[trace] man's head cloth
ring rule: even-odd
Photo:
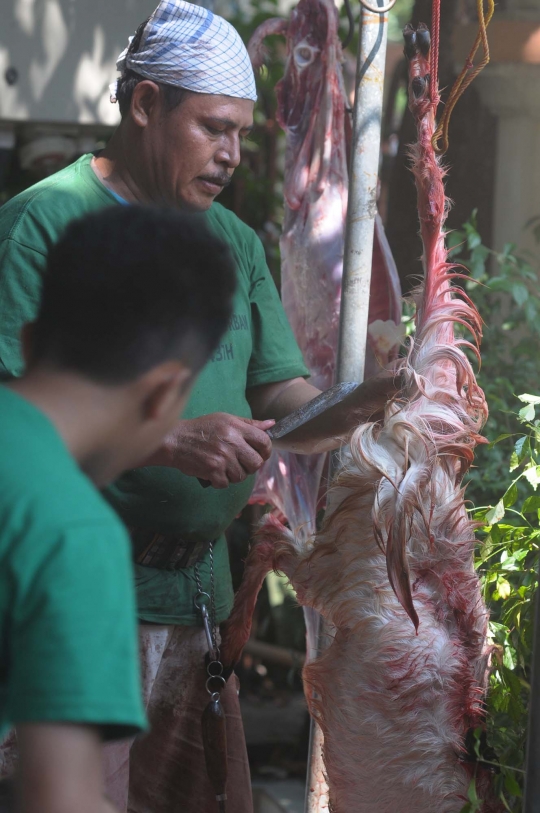
[[[253,70],[247,50],[235,28],[224,19],[201,6],[179,0],[162,0],[146,23],[137,48],[133,52],[129,46],[119,55],[116,68],[122,73],[128,68],[146,79],[199,93],[228,96],[256,101],[257,97]],[[115,95],[113,87],[112,101]]]

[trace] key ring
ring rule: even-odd
[[[215,693],[219,696],[219,692],[225,688],[226,684],[226,680],[220,675],[214,675],[216,676],[211,676],[207,679],[206,684],[206,690],[212,697]],[[219,691],[210,689],[209,685],[212,681],[216,681],[216,680],[221,682],[221,687]]]
[[[201,608],[207,604],[207,601],[203,600],[206,598],[210,603],[210,595],[203,591],[199,591],[195,596],[193,600],[195,606],[197,610],[201,611]]]
[[[211,677],[221,677],[224,671],[224,667],[220,660],[213,660],[208,663],[207,668],[207,674]],[[213,665],[217,667],[215,673],[212,670]]]

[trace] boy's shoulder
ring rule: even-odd
[[[21,527],[29,532],[49,529],[49,534],[61,533],[63,529],[84,524],[109,526],[114,531],[122,528],[120,520],[85,474],[81,470],[47,417],[31,404],[6,387],[0,386],[0,446],[3,450],[0,460],[0,514],[3,518],[0,527],[14,529]]]

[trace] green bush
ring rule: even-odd
[[[464,284],[484,320],[484,337],[481,350],[483,364],[477,378],[486,395],[491,414],[484,431],[490,443],[479,447],[466,494],[476,507],[470,510],[473,519],[479,523],[476,567],[480,576],[484,598],[490,611],[489,633],[493,651],[486,712],[487,742],[491,750],[484,750],[482,731],[475,732],[477,756],[493,768],[495,790],[507,810],[519,813],[523,786],[533,630],[533,610],[538,568],[538,541],[540,537],[540,496],[536,493],[540,480],[540,421],[537,417],[538,396],[518,393],[538,391],[540,335],[540,298],[538,294],[538,258],[521,254],[509,243],[500,254],[482,245],[474,213],[462,231],[450,235],[452,259],[467,266],[471,278]],[[473,780],[463,813],[473,813],[482,809]],[[537,228],[538,219],[534,219],[527,226]],[[523,404],[516,413],[517,396]]]
[[[489,634],[493,646],[492,665],[487,702],[487,742],[496,755],[488,759],[481,754],[481,731],[476,732],[479,758],[496,768],[495,783],[496,791],[508,810],[517,813],[521,810],[520,800],[523,788],[528,699],[530,688],[530,667],[532,652],[534,595],[537,584],[538,558],[538,541],[540,537],[540,496],[535,493],[540,482],[540,421],[536,416],[536,409],[540,402],[539,396],[525,394],[518,397],[525,404],[515,417],[522,429],[512,437],[513,448],[510,458],[508,484],[494,505],[477,507],[472,512],[473,519],[480,524],[478,534],[479,546],[475,565],[480,576],[484,598],[490,610]],[[488,453],[492,453],[501,443],[510,440],[505,433],[488,445]],[[499,471],[499,481],[503,481],[504,471]],[[464,810],[473,811],[480,808],[469,806]]]
[[[540,298],[538,288],[539,259],[519,253],[514,244],[507,244],[499,254],[483,245],[476,225],[476,211],[467,222],[461,231],[450,233],[451,259],[466,266],[470,273],[470,278],[465,284],[466,292],[474,301],[484,322],[484,334],[481,348],[482,364],[478,374],[478,382],[485,392],[490,414],[485,430],[486,437],[491,440],[503,434],[511,435],[520,428],[515,415],[516,394],[536,390],[540,369]],[[501,486],[501,476],[511,452],[512,445],[510,437],[493,448],[478,447],[475,464],[470,474],[467,496],[474,504],[486,504],[498,499]]]

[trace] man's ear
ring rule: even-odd
[[[191,370],[180,362],[172,361],[162,364],[147,373],[141,383],[145,392],[142,407],[144,420],[158,421],[166,417],[172,412],[177,414],[179,401],[183,396],[187,397],[193,374]]]
[[[149,119],[159,102],[160,98],[160,90],[158,85],[154,82],[150,80],[143,80],[135,85],[133,90],[130,108],[130,113],[132,118],[136,125],[142,128],[147,126]]]
[[[33,360],[34,338],[34,325],[33,321],[28,323],[24,324],[21,330],[21,346],[23,358],[26,367],[30,366]]]

